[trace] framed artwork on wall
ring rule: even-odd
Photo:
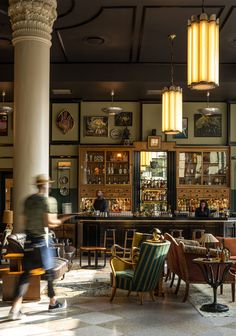
[[[121,112],[117,115],[115,115],[115,126],[132,126],[132,112]]]
[[[0,116],[0,136],[7,136],[8,134],[8,116],[3,114],[1,115]]]
[[[173,136],[174,139],[183,139],[188,138],[188,118],[184,117],[182,120],[182,132],[179,133]]]
[[[148,149],[154,149],[154,150],[162,148],[161,147],[161,136],[148,136]]]
[[[102,137],[108,137],[108,117],[106,116],[85,116],[84,119],[85,128],[84,133],[85,136]]]
[[[78,144],[79,142],[80,107],[79,103],[53,102],[51,106],[51,116],[50,139],[51,144],[64,144],[62,143],[71,144]]]
[[[222,116],[221,114],[209,115],[195,114],[194,117],[194,136],[197,137],[221,137],[222,135]]]

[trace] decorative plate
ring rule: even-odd
[[[64,175],[60,177],[59,180],[60,184],[67,184],[69,180],[67,176]]]
[[[114,128],[112,129],[111,129],[110,133],[110,137],[113,139],[118,139],[122,137],[122,131],[120,129]]]
[[[60,194],[63,196],[67,196],[69,193],[69,188],[65,187],[61,187],[63,188],[60,188]]]

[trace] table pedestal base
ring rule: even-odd
[[[229,310],[229,307],[226,305],[221,304],[217,303],[210,303],[212,304],[207,304],[203,305],[200,309],[201,311],[210,312],[225,312]]]

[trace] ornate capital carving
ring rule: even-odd
[[[57,0],[9,0],[9,5],[8,14],[10,18],[13,31],[13,43],[17,41],[17,38],[31,37],[38,37],[45,40],[50,41],[51,39],[52,26],[57,16],[56,8],[57,6]]]

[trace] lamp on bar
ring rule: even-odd
[[[173,41],[177,35],[171,34],[169,37],[171,41],[171,86],[163,88],[162,97],[162,131],[166,134],[177,134],[182,132],[182,90],[179,86],[175,86],[173,78],[174,73],[173,62]]]
[[[217,19],[215,14],[208,16],[204,11],[204,1],[202,1],[202,13],[198,16],[192,16],[188,22],[188,87],[197,90],[208,90],[216,88],[219,84],[219,19]]]

